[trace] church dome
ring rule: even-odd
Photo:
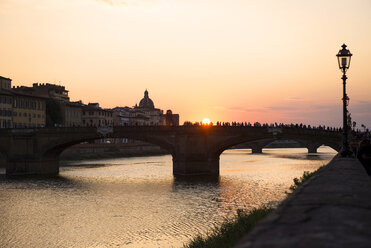
[[[144,93],[144,98],[142,99],[141,100],[139,104],[139,108],[141,108],[154,109],[154,105],[153,101],[149,98],[148,93],[148,92],[146,89]]]

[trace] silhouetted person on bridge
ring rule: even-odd
[[[359,148],[357,153],[357,157],[361,163],[362,163],[366,170],[369,175],[371,176],[371,147],[370,140],[366,139],[365,139],[360,142]]]

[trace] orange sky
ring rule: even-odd
[[[341,1],[268,0],[264,1],[240,0],[0,0],[0,76],[13,78],[13,85],[31,85],[35,82],[63,84],[70,92],[71,100],[81,100],[86,103],[99,102],[102,107],[132,106],[139,102],[146,87],[157,108],[170,109],[180,114],[182,121],[197,121],[207,117],[212,121],[295,122],[341,126],[341,100],[342,95],[341,74],[338,68],[335,55],[344,41],[354,55],[348,75],[348,92],[353,120],[371,127],[371,4],[369,0]]]

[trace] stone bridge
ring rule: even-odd
[[[96,128],[92,127],[23,129],[6,129],[0,130],[0,151],[6,158],[6,175],[46,174],[59,174],[59,156],[66,148],[79,143],[104,138],[125,138],[143,141],[157,145],[169,151],[173,159],[173,175],[184,175],[219,174],[219,156],[225,150],[235,145],[247,142],[253,152],[261,152],[264,146],[278,139],[287,139],[297,141],[308,148],[309,153],[315,152],[320,145],[327,145],[338,151],[341,145],[341,133],[327,130],[290,127],[275,128],[257,127],[193,126],[180,126],[176,127],[164,126],[122,126],[107,128]]]

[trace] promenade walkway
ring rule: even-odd
[[[244,237],[236,247],[237,248],[289,247],[367,247],[371,247],[371,179],[366,172],[358,160],[349,158],[343,158],[335,157],[331,162],[305,183],[296,192],[291,195],[271,214],[257,225],[250,234]]]

